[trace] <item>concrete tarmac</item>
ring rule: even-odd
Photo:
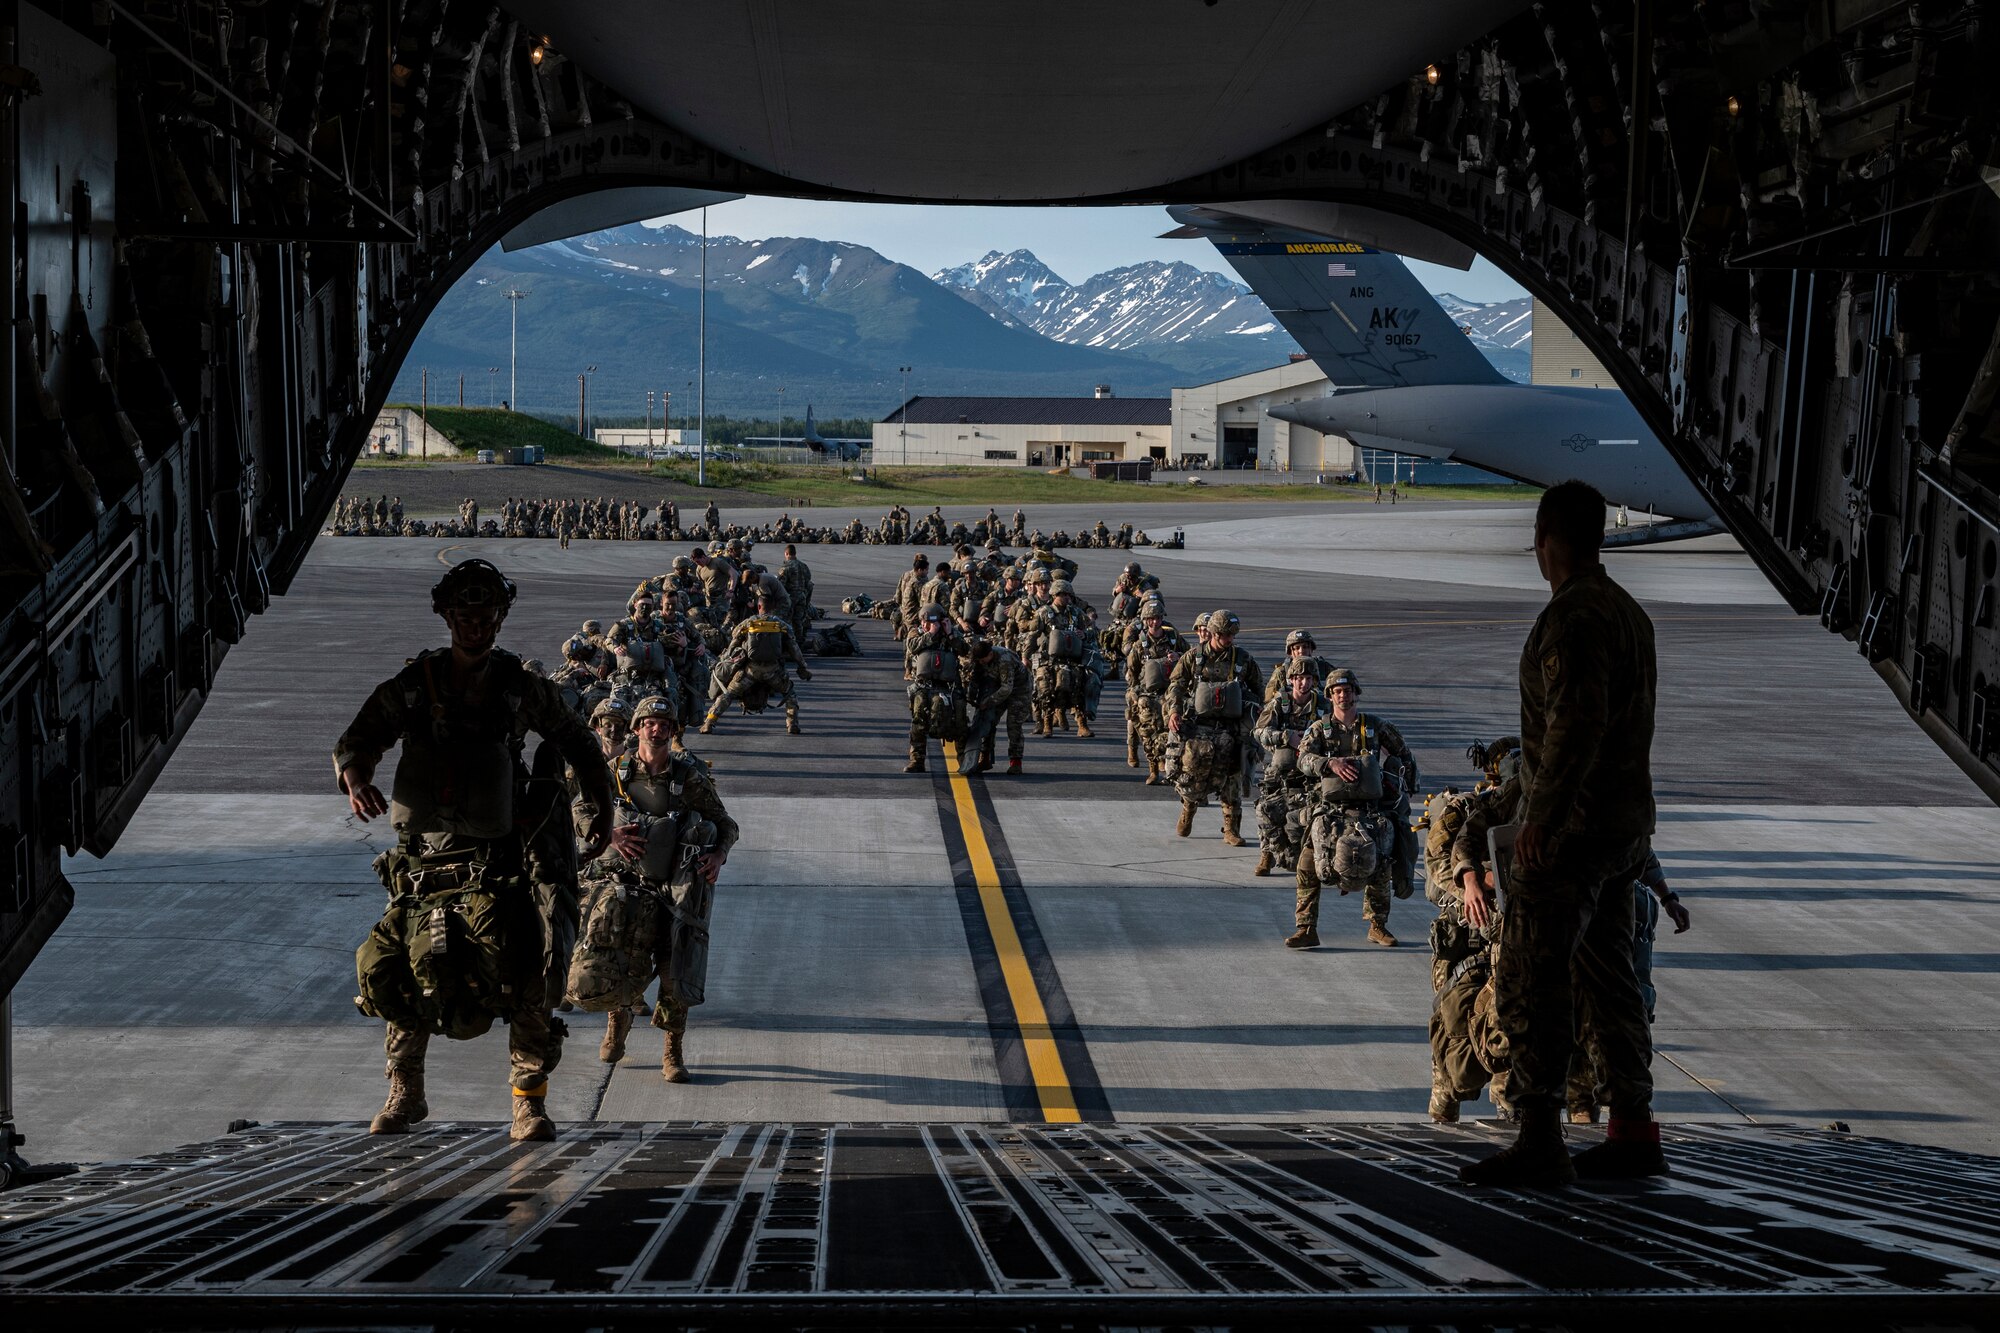
[[[806,736],[786,738],[779,714],[730,718],[699,744],[745,832],[718,893],[708,997],[689,1029],[693,1085],[661,1082],[658,1035],[640,1025],[615,1069],[595,1060],[602,1019],[578,1013],[551,1099],[557,1119],[1002,1120],[1048,1103],[1038,1069],[1059,1068],[1085,1117],[1140,1121],[1422,1118],[1427,1092],[1428,904],[1395,904],[1396,950],[1364,944],[1358,902],[1326,898],[1320,951],[1289,952],[1290,881],[1252,877],[1254,850],[1223,847],[1212,806],[1186,842],[1172,837],[1172,792],[1143,786],[1123,761],[1121,686],[1109,687],[1095,740],[1030,739],[1027,777],[956,784],[900,773],[907,725],[896,648],[883,621],[860,621],[866,657],[819,661],[801,690]],[[1727,540],[1613,555],[1613,572],[1647,600],[1660,640],[1659,851],[1696,924],[1659,946],[1658,1107],[1670,1118],[1823,1124],[1979,1151],[2000,1151],[1989,1117],[2000,1083],[1986,1052],[2000,1026],[1999,815],[1900,712],[1851,646],[1786,611]],[[382,905],[368,861],[390,832],[354,821],[333,786],[329,748],[369,689],[442,634],[425,592],[450,559],[492,558],[523,585],[501,642],[546,659],[586,615],[610,621],[639,577],[663,569],[676,545],[324,540],[292,588],[227,659],[214,698],[112,857],[71,863],[79,907],[15,992],[18,1105],[35,1160],[107,1160],[218,1134],[232,1118],[364,1120],[381,1102],[380,1026],[354,1012],[352,953]],[[1398,723],[1420,758],[1426,790],[1473,779],[1464,745],[1515,729],[1518,648],[1540,605],[1522,508],[1308,510],[1208,504],[1182,552],[1132,553],[1162,576],[1172,617],[1227,604],[1246,621],[1245,646],[1268,663],[1291,626],[1312,625],[1324,652],[1362,672],[1365,707]],[[431,1103],[438,1118],[506,1116],[504,1033],[433,1045]],[[907,548],[806,548],[823,608],[857,590],[883,595],[913,554]],[[1081,551],[1083,592],[1101,605],[1123,553]]]

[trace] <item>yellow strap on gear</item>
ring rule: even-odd
[[[540,1098],[546,1096],[548,1087],[547,1081],[546,1080],[530,1089],[512,1088],[513,1096],[517,1098]]]

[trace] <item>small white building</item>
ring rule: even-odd
[[[1355,469],[1357,452],[1350,441],[1268,416],[1270,407],[1326,396],[1331,382],[1309,358],[1300,355],[1283,364],[1202,385],[1172,390],[1172,439],[1170,467],[1245,468],[1341,474]]]
[[[687,429],[654,427],[650,430],[643,428],[601,428],[593,431],[592,438],[595,443],[638,456],[643,456],[650,450],[664,450],[677,453],[700,448],[701,434],[700,429]]]
[[[1171,403],[1167,398],[1118,398],[1102,386],[1092,398],[1036,397],[912,397],[873,426],[873,462],[877,465],[973,465],[1050,468],[1086,465],[1098,461],[1166,461],[1172,444]]]

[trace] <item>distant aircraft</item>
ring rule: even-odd
[[[1614,505],[1671,516],[1680,522],[1628,529],[1610,540],[1626,544],[1721,532],[1711,507],[1618,389],[1519,385],[1503,378],[1397,256],[1362,244],[1291,230],[1218,210],[1175,207],[1168,212],[1185,225],[1171,236],[1204,236],[1222,254],[1335,386],[1330,396],[1271,407],[1268,414],[1372,448],[1428,459],[1457,461],[1541,487],[1572,478],[1590,482]]]
[[[812,405],[807,406],[804,435],[796,437],[749,437],[743,442],[754,445],[803,445],[814,452],[845,460],[859,460],[862,447],[872,447],[873,439],[823,437],[818,432],[814,419]]]

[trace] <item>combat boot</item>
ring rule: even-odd
[[[716,718],[716,714],[712,712],[705,715],[704,720],[698,729],[699,733],[705,735],[712,734]]]
[[[787,734],[795,736],[802,734],[799,721],[797,715],[787,715]]]
[[[1223,808],[1222,839],[1225,845],[1236,847],[1246,846],[1245,840],[1240,836],[1241,805],[1228,805]]]
[[[1147,775],[1144,781],[1144,785],[1161,785],[1161,774],[1158,764],[1149,758],[1147,762]]]
[[[1272,851],[1268,848],[1262,848],[1253,873],[1257,877],[1268,877],[1274,868],[1275,859]]]
[[[991,737],[989,737],[981,749],[976,767],[976,771],[983,773],[992,769],[995,764],[995,748]]]
[[[1669,1169],[1660,1146],[1658,1124],[1650,1119],[1641,1121],[1620,1117],[1614,1113],[1609,1120],[1605,1141],[1577,1154],[1573,1160],[1574,1171],[1581,1178],[1595,1180],[1633,1179],[1667,1174]]]
[[[1089,724],[1089,719],[1080,711],[1075,714],[1076,732],[1078,738],[1093,738],[1095,734]]]
[[[1177,836],[1184,838],[1190,836],[1195,815],[1196,807],[1193,803],[1183,800],[1180,813],[1175,830]]]
[[[1283,942],[1287,947],[1295,949],[1312,949],[1320,946],[1320,939],[1314,926],[1299,926],[1292,935],[1287,937]]]
[[[1139,747],[1136,736],[1128,731],[1127,763],[1130,768],[1137,769],[1140,765]]]
[[[422,1122],[429,1115],[422,1066],[391,1066],[388,1075],[390,1087],[383,1109],[372,1119],[369,1133],[377,1135],[408,1133],[410,1125]]]
[[[925,756],[920,753],[912,753],[903,772],[908,773],[920,773],[926,771]]]
[[[1445,1091],[1434,1088],[1430,1097],[1428,1112],[1431,1119],[1438,1124],[1457,1124],[1460,1119],[1460,1103],[1456,1097]]]
[[[1010,756],[1006,773],[1010,776],[1018,776],[1022,774],[1022,758],[1018,756]]]
[[[556,1130],[546,1111],[545,1101],[546,1083],[541,1094],[529,1095],[515,1089],[513,1100],[513,1121],[509,1136],[515,1142],[536,1141],[549,1141],[556,1138]]]
[[[1578,1174],[1563,1141],[1557,1106],[1545,1104],[1520,1107],[1520,1131],[1514,1143],[1494,1155],[1460,1168],[1459,1179],[1470,1186],[1545,1188],[1567,1186],[1575,1182]]]
[[[600,1045],[599,1058],[602,1063],[615,1064],[621,1060],[625,1051],[626,1040],[632,1021],[631,1009],[621,1007],[607,1013],[607,1028]]]
[[[1595,1125],[1598,1121],[1598,1106],[1577,1104],[1569,1106],[1567,1118],[1569,1123],[1575,1125]]]
[[[1381,923],[1370,921],[1367,937],[1369,942],[1386,947],[1396,947],[1399,943],[1398,939],[1392,934]]]
[[[684,1062],[684,1032],[671,1031],[666,1034],[662,1062],[662,1073],[665,1081],[678,1084],[691,1082],[692,1076]]]

